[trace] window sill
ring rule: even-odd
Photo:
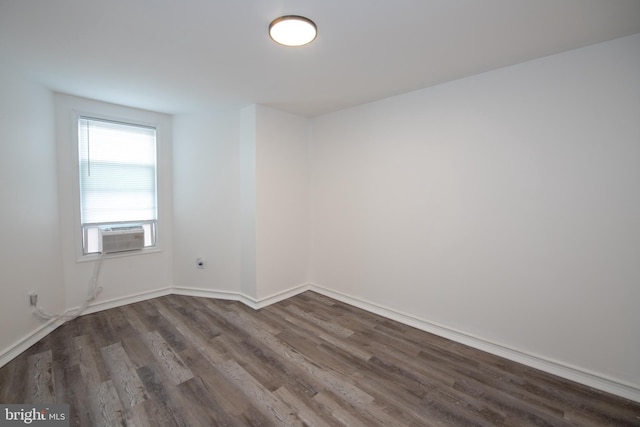
[[[161,248],[155,247],[151,248],[147,248],[140,250],[117,252],[109,253],[105,255],[105,258],[120,258],[152,254],[164,252]],[[98,253],[92,254],[84,255],[76,259],[76,263],[89,262],[95,261],[99,258],[100,254]]]

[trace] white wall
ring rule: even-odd
[[[312,252],[311,281],[349,296],[488,341],[640,389],[640,341],[637,329],[640,324],[640,189],[640,35],[625,38],[513,66],[320,117],[312,120],[311,171]]]
[[[239,141],[240,111],[219,113],[206,113],[178,116],[174,118],[174,143],[173,148],[174,178],[174,284],[179,287],[230,292],[239,292],[241,288],[241,248],[240,225],[241,202],[240,193],[240,160]],[[204,269],[196,269],[196,258],[204,259]]]
[[[98,284],[104,288],[95,303],[104,308],[150,297],[163,291],[167,293],[173,284],[172,261],[172,174],[171,151],[172,125],[170,116],[64,95],[56,94],[55,99],[55,114],[58,157],[58,180],[60,215],[60,224],[67,308],[77,307],[86,299],[96,257],[82,257],[81,247],[78,190],[75,159],[77,148],[76,142],[77,126],[76,117],[78,113],[98,116],[121,121],[128,121],[155,126],[157,130],[158,184],[158,222],[157,249],[146,249],[139,253],[105,257]]]
[[[45,310],[56,312],[81,304],[94,263],[80,262],[73,155],[74,110],[158,124],[164,130],[159,155],[160,251],[106,260],[102,273],[99,306],[115,305],[177,289],[244,295],[258,302],[310,281],[346,296],[484,340],[640,389],[640,341],[635,330],[640,318],[635,306],[640,297],[640,226],[640,167],[640,34],[495,71],[313,119],[310,147],[306,119],[256,105],[232,112],[176,116],[174,130],[168,116],[56,94],[4,67],[0,68],[0,195],[2,199],[0,256],[3,296],[0,306],[0,349],[14,348],[41,326],[28,309],[27,291],[35,289]],[[195,258],[205,259],[205,270],[196,269]]]
[[[251,105],[237,111],[184,115],[175,118],[174,129],[174,264],[175,284],[185,292],[202,291],[203,295],[240,298],[252,306],[264,299],[307,283],[309,234],[308,205],[307,119],[259,105]],[[196,269],[196,260],[200,256],[205,262],[205,269]]]
[[[309,222],[308,151],[308,119],[259,105],[256,111],[256,217],[256,261],[257,295],[258,299],[265,298],[302,285],[306,285],[308,281]]]
[[[32,290],[37,292],[42,306],[49,310],[64,310],[64,297],[63,276],[59,248],[57,187],[56,182],[56,149],[54,136],[53,99],[51,92],[14,71],[7,64],[0,65],[0,204],[0,275],[2,295],[0,305],[0,366],[17,354],[6,354],[27,337],[37,331],[42,324],[32,313],[27,294]]]

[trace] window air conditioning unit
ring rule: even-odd
[[[144,248],[144,230],[142,226],[127,226],[125,227],[113,227],[100,230],[99,251],[103,253],[124,252],[122,251],[140,250]]]

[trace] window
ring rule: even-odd
[[[156,246],[157,222],[156,128],[80,116],[78,120],[78,136],[80,201],[83,254],[97,253],[99,249],[99,229],[122,226],[141,225],[145,233],[145,247]]]

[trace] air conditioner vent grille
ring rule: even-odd
[[[107,229],[102,229],[100,232],[100,252],[107,253],[119,252],[144,249],[144,230],[142,226],[127,226],[125,227],[114,227]]]

